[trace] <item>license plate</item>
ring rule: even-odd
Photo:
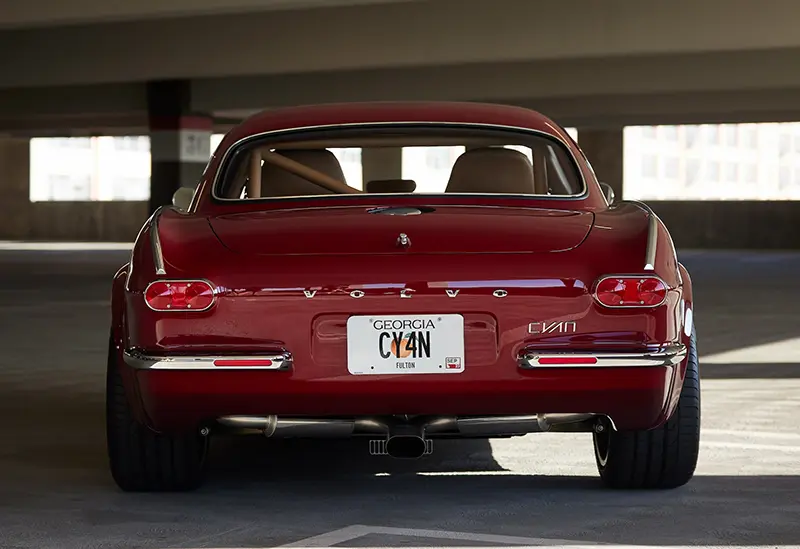
[[[416,315],[352,316],[347,320],[347,339],[348,369],[351,374],[358,375],[415,374],[456,374],[464,371],[464,322],[462,314],[443,315]]]

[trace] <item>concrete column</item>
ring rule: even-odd
[[[362,155],[361,159],[362,167],[362,177],[365,189],[367,182],[373,180],[398,179],[402,178],[402,147],[388,147],[386,148],[366,148],[362,150]]]
[[[174,193],[180,186],[195,187],[198,183],[211,154],[210,141],[213,124],[210,116],[191,111],[191,82],[181,80],[148,82],[147,95],[151,150],[151,169],[149,209],[151,213],[160,206],[170,204]]]
[[[24,239],[29,238],[31,221],[30,184],[30,140],[26,138],[0,137],[0,196],[0,239]]]
[[[605,129],[586,129],[578,128],[578,142],[595,172],[599,181],[609,184],[614,190],[617,200],[621,200],[623,196],[623,169],[624,163],[623,152],[623,128]]]

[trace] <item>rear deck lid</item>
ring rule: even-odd
[[[566,251],[579,245],[591,229],[594,216],[591,212],[512,207],[477,206],[387,207],[346,206],[327,208],[283,209],[223,215],[211,218],[210,223],[219,240],[231,250],[244,254],[271,255],[299,254],[306,255],[333,254],[421,254],[528,253]]]

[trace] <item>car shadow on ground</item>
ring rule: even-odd
[[[369,455],[368,438],[315,440],[311,439],[270,439],[257,435],[245,436],[218,436],[213,438],[209,459],[209,473],[230,482],[257,477],[267,480],[274,478],[274,473],[278,470],[282,479],[320,480],[342,473],[351,477],[356,476],[372,477],[385,474],[474,471],[505,471],[494,459],[490,442],[484,439],[454,440],[434,440],[434,454],[416,459],[397,459],[386,456]]]

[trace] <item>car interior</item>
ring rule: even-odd
[[[450,139],[403,139],[393,138],[308,140],[251,147],[237,158],[225,173],[216,196],[228,200],[315,196],[337,194],[424,194],[432,192],[450,194],[502,194],[548,196],[574,196],[583,193],[584,183],[571,156],[564,147],[550,139],[537,137],[511,142],[507,139],[481,139],[473,137],[454,142]],[[340,160],[332,150],[357,147],[363,155],[371,149],[410,147],[461,147],[465,150],[456,157],[449,167],[449,176],[444,187],[431,191],[420,190],[423,182],[408,178],[370,178],[357,185],[349,184]],[[423,186],[430,190],[431,184]]]

